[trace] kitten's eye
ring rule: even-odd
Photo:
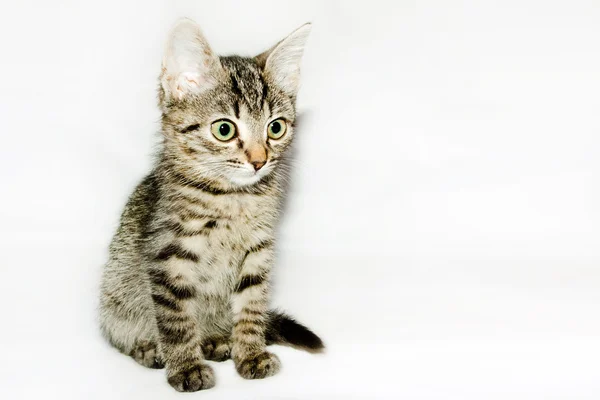
[[[227,120],[221,120],[214,122],[211,126],[211,131],[215,138],[221,141],[227,141],[232,139],[236,135],[236,130],[235,125],[231,122]]]
[[[270,123],[268,127],[268,136],[272,139],[278,139],[280,138],[286,133],[287,127],[286,121],[282,118],[280,118]]]

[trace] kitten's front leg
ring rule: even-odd
[[[159,253],[158,257],[162,261],[152,265],[149,271],[152,291],[152,297],[156,312],[156,319],[159,335],[159,343],[167,369],[167,378],[170,385],[180,392],[191,392],[213,387],[215,383],[214,374],[212,368],[204,363],[203,358],[201,331],[195,313],[194,299],[197,293],[192,281],[183,274],[173,271],[184,271],[187,263],[196,262],[195,256],[174,244]]]
[[[269,275],[274,256],[273,240],[265,240],[248,250],[244,260],[238,282],[232,300],[234,319],[232,355],[238,374],[247,379],[259,379],[274,375],[280,368],[280,362],[277,356],[266,351],[265,333],[266,329],[269,291]]]

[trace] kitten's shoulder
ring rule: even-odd
[[[160,185],[158,175],[155,170],[144,178],[137,186],[129,198],[126,204],[120,219],[120,224],[116,236],[123,238],[123,236],[132,237],[139,237],[144,235],[148,228],[153,218],[160,195]]]

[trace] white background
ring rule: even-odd
[[[236,375],[231,361],[216,365],[217,388],[186,396],[210,399],[599,399],[600,393],[600,1],[292,1],[102,1],[4,1],[0,15],[0,188],[0,349],[0,399],[159,399],[184,398],[167,385],[163,371],[146,370],[109,347],[98,335],[95,312],[100,274],[109,242],[128,194],[149,169],[159,130],[155,91],[165,33],[178,16],[188,16],[199,22],[217,53],[253,55],[265,49],[308,20],[315,24],[304,57],[294,181],[281,231],[274,302],[323,335],[329,351],[320,357],[282,347],[274,348],[285,366],[278,376],[261,381],[246,381]]]

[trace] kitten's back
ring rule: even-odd
[[[119,227],[111,243],[109,260],[104,269],[101,289],[100,310],[100,321],[103,332],[112,344],[125,353],[129,353],[134,345],[135,338],[139,337],[152,336],[155,328],[149,323],[153,317],[152,304],[150,300],[150,290],[141,255],[144,240],[158,202],[159,186],[155,174],[151,172],[137,187],[130,197],[121,216]]]

